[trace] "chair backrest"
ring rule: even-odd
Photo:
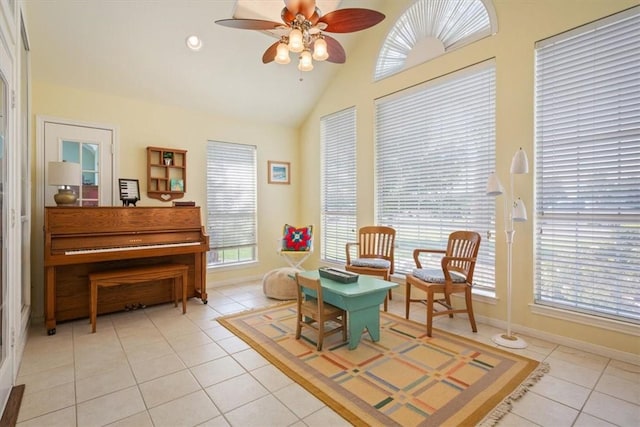
[[[473,261],[452,261],[448,267],[449,271],[455,271],[464,275],[467,279],[467,283],[472,283],[473,275],[480,244],[481,238],[479,233],[471,231],[455,231],[450,234],[447,247],[446,256],[457,257],[471,258]]]
[[[386,226],[364,226],[359,229],[358,242],[358,258],[378,258],[387,260],[391,262],[390,274],[394,274],[394,251],[396,231],[394,228]]]
[[[300,307],[304,298],[303,288],[315,291],[318,307],[318,313],[322,312],[324,303],[323,302],[323,297],[321,283],[320,279],[315,279],[309,278],[302,276],[298,273],[296,273],[296,281],[298,309],[300,309]]]

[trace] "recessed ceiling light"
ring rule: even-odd
[[[202,48],[203,44],[201,39],[196,35],[192,35],[188,37],[187,36],[186,42],[187,46],[192,50],[194,51],[198,51]]]

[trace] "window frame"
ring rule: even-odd
[[[626,42],[640,36],[640,7],[636,7],[538,42],[535,47],[536,69],[535,93],[536,147],[536,220],[534,291],[535,310],[555,311],[591,319],[594,323],[598,319],[640,325],[640,309],[631,303],[640,297],[640,253],[636,248],[640,247],[640,177],[637,173],[637,166],[640,162],[640,129],[632,124],[640,122],[640,114],[634,108],[640,101],[640,86],[630,73],[640,68],[640,49]]]
[[[257,218],[257,147],[253,145],[214,141],[209,140],[207,144],[207,161],[206,180],[207,202],[207,231],[210,237],[210,249],[207,255],[207,268],[217,268],[244,264],[258,261]]]
[[[453,230],[470,229],[481,233],[482,241],[474,278],[474,289],[492,295],[495,291],[495,256],[496,202],[494,198],[486,196],[486,181],[489,174],[495,170],[496,61],[492,59],[376,100],[376,192],[376,220],[378,224],[391,226],[396,229],[395,269],[397,273],[409,273],[415,266],[412,253],[415,248],[446,248],[448,237]],[[385,120],[383,108],[386,103],[398,103],[387,107],[398,109]],[[458,219],[454,220],[443,211],[452,208]],[[460,170],[472,171],[454,179]],[[442,212],[441,218],[432,216],[433,212]],[[477,92],[477,100],[469,95]]]
[[[321,253],[320,257],[323,262],[342,264],[346,262],[345,243],[354,241],[356,236],[357,216],[356,145],[357,141],[356,114],[356,108],[353,106],[325,116],[320,119],[321,134],[322,167],[321,188]]]

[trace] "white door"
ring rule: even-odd
[[[78,196],[78,206],[113,206],[113,130],[99,127],[66,123],[58,121],[46,120],[44,124],[44,142],[45,162],[44,166],[45,206],[55,206],[54,195],[57,191],[57,187],[48,185],[46,182],[48,161],[66,161],[81,164],[82,186],[73,188]]]
[[[18,259],[10,249],[14,248],[20,243],[15,241],[15,205],[13,201],[16,195],[10,186],[9,173],[12,167],[11,156],[15,147],[13,125],[15,110],[10,107],[12,66],[12,60],[5,49],[4,44],[0,43],[0,408],[3,408],[13,385],[13,367],[15,355],[13,350],[14,342],[11,332],[15,326],[15,290],[8,287],[8,283],[13,283],[17,269],[13,265]]]
[[[57,191],[58,187],[46,185],[47,162],[66,160],[82,164],[82,186],[74,189],[79,197],[77,204],[84,206],[113,206],[115,186],[113,180],[116,168],[114,161],[117,150],[117,134],[115,126],[78,122],[43,116],[36,116],[36,127],[37,160],[35,185],[36,189],[36,215],[33,219],[32,237],[36,262],[32,262],[31,274],[33,283],[43,284],[44,236],[42,232],[44,225],[44,206],[56,206],[53,196]],[[34,321],[41,321],[44,317],[44,286],[40,286],[32,288],[32,316]]]

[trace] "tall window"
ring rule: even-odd
[[[209,141],[207,147],[207,227],[210,238],[210,250],[208,254],[208,267],[216,267],[253,261],[257,260],[257,175],[256,146],[221,142]]]
[[[356,112],[354,107],[321,118],[322,174],[322,242],[321,257],[323,261],[344,263],[346,261],[345,246],[347,242],[354,241],[356,224]]]
[[[536,44],[536,250],[535,299],[536,303],[640,324],[640,107],[640,8],[635,8]]]
[[[376,103],[376,153],[377,223],[392,226],[397,230],[395,258],[397,272],[409,272],[415,265],[412,256],[413,249],[421,247],[446,247],[448,236],[454,230],[475,230],[483,236],[474,278],[479,287],[494,290],[495,238],[495,199],[486,196],[486,178],[495,168],[495,66],[493,60],[381,99]]]

